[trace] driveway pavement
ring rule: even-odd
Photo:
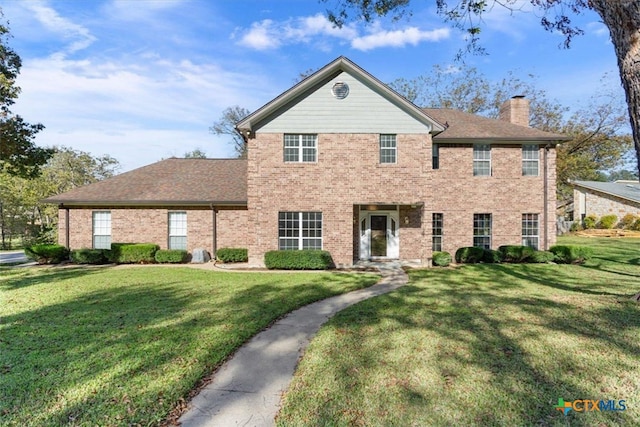
[[[287,390],[298,362],[310,341],[324,323],[336,313],[353,304],[394,290],[407,283],[408,277],[398,263],[386,263],[378,267],[383,276],[378,283],[368,288],[333,297],[308,305],[290,313],[268,329],[258,334],[243,346],[224,364],[213,375],[213,380],[188,404],[188,409],[179,420],[182,426],[188,427],[235,426],[273,426],[282,394]]]
[[[0,252],[0,264],[16,263],[23,262],[27,262],[30,260],[25,256],[24,251],[20,250],[21,251],[6,251]]]

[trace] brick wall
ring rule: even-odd
[[[538,177],[522,177],[522,151],[519,145],[492,145],[492,177],[473,177],[473,145],[440,146],[440,169],[431,170],[431,139],[429,135],[397,135],[397,164],[379,164],[379,134],[318,134],[318,163],[284,163],[283,158],[283,134],[258,134],[249,143],[248,200],[248,222],[255,231],[249,238],[250,262],[261,265],[265,251],[278,249],[278,211],[322,211],[323,217],[324,249],[329,250],[337,264],[348,264],[358,257],[358,204],[400,205],[400,258],[427,261],[431,256],[431,214],[438,211],[444,213],[444,230],[443,249],[453,253],[459,247],[473,245],[473,213],[492,213],[492,248],[507,244],[521,244],[521,221],[523,213],[536,213],[539,217],[540,247],[544,247],[544,194],[543,165],[544,148],[540,150],[540,172]],[[555,150],[548,150],[548,245],[555,243]]]
[[[620,219],[628,214],[640,215],[640,203],[635,203],[631,201],[614,196],[584,189],[576,189],[574,191],[574,220],[581,220],[581,214],[591,215],[590,214],[596,215],[599,218],[605,215],[615,214]],[[584,198],[583,205],[580,199],[580,194]],[[586,205],[586,212],[582,211]]]
[[[100,211],[111,211],[111,242],[134,243],[157,243],[161,249],[168,249],[168,212],[187,212],[187,249],[190,253],[197,248],[204,248],[211,252],[213,248],[213,213],[210,207],[199,208],[174,206],[161,208],[125,208],[117,207],[95,208],[77,208],[69,209],[69,245],[71,249],[92,248],[93,227],[92,222],[93,212]],[[247,247],[240,244],[246,240],[247,227],[246,218],[246,207],[221,208],[217,215],[217,229],[218,247],[240,246]],[[66,209],[59,209],[59,244],[66,244]]]

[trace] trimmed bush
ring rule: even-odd
[[[600,229],[611,229],[616,225],[618,221],[618,217],[615,215],[611,214],[609,215],[605,215],[601,217],[596,226]]]
[[[638,218],[633,224],[630,228],[631,230],[636,231],[640,231],[640,218]]]
[[[503,245],[498,248],[498,251],[501,253],[503,262],[510,263],[523,263],[528,262],[533,255],[536,250],[528,246],[516,245]]]
[[[553,252],[547,251],[535,251],[529,260],[529,262],[534,263],[547,263],[552,262],[555,260],[555,256]]]
[[[155,253],[159,250],[159,246],[155,244],[123,243],[111,243],[111,250],[109,254],[110,261],[120,264],[133,263],[155,263]]]
[[[593,253],[592,249],[590,247],[574,245],[555,245],[550,248],[550,250],[555,256],[555,261],[559,263],[570,264],[582,264],[588,259],[592,257]]]
[[[595,215],[591,214],[585,217],[583,222],[584,224],[584,228],[587,229],[592,229],[596,228],[597,221],[597,217]]]
[[[572,226],[571,224],[570,231],[573,232],[582,231],[583,229],[583,227],[580,221],[573,221]]]
[[[435,251],[437,252],[433,252],[432,259],[432,264],[435,266],[444,267],[449,266],[452,260],[452,259],[451,255],[447,252],[441,252]]]
[[[497,250],[488,249],[484,249],[484,253],[482,258],[482,262],[487,263],[498,263],[502,262],[503,258],[502,254]]]
[[[104,264],[110,262],[107,254],[108,250],[102,249],[89,249],[85,248],[83,249],[75,250],[71,251],[70,256],[72,262],[76,264]]]
[[[37,244],[25,248],[24,252],[27,257],[41,264],[57,264],[69,259],[69,251],[65,246],[52,244]]]
[[[216,251],[216,258],[221,261],[225,263],[246,262],[248,261],[248,249],[244,248],[222,248]]]
[[[154,257],[156,262],[161,263],[182,263],[187,262],[189,258],[189,253],[185,250],[156,250]]]
[[[633,225],[637,219],[640,219],[633,214],[629,213],[623,216],[623,217],[618,224],[618,228],[625,229],[630,229]]]
[[[265,253],[264,261],[267,268],[272,269],[299,270],[324,270],[332,268],[335,266],[329,252],[321,250],[278,250]]]
[[[482,261],[484,256],[485,249],[478,247],[462,247],[457,250],[455,254],[455,259],[457,263],[477,263]]]

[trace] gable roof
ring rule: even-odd
[[[636,181],[623,181],[609,182],[587,181],[572,181],[569,183],[576,187],[582,188],[610,195],[637,203],[640,203],[640,182]]]
[[[571,140],[568,136],[542,131],[534,128],[513,124],[508,121],[488,118],[454,109],[438,108],[424,108],[425,113],[444,125],[446,129],[432,138],[437,142],[459,142],[471,140],[479,140],[511,142],[537,141],[550,143]]]
[[[90,205],[94,206],[121,205],[142,205],[146,206],[171,205],[193,206],[226,205],[247,205],[247,161],[243,159],[192,159],[170,158],[88,185],[45,199],[43,202],[68,205]]]
[[[346,72],[363,80],[379,94],[400,108],[415,119],[431,128],[434,133],[443,131],[444,127],[421,109],[393,90],[385,84],[344,56],[341,56],[287,90],[271,101],[238,122],[236,128],[244,135],[249,135],[279,110],[303,97],[308,93],[315,90],[342,72]]]

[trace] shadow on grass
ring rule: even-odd
[[[0,290],[13,290],[40,284],[56,282],[77,278],[99,272],[111,267],[109,266],[67,266],[31,266],[18,269],[14,268],[8,268],[4,271],[12,276],[0,282]]]
[[[640,309],[632,303],[617,300],[633,285],[629,279],[621,293],[588,289],[588,283],[565,284],[571,281],[575,266],[479,265],[444,271],[410,271],[411,283],[393,293],[363,302],[340,313],[326,326],[335,342],[346,341],[349,345],[334,353],[328,348],[321,348],[324,359],[321,366],[329,368],[318,375],[335,379],[337,390],[349,390],[344,395],[327,397],[321,404],[305,408],[303,412],[318,414],[317,423],[350,423],[344,408],[373,406],[384,397],[392,414],[386,418],[381,408],[377,408],[380,419],[366,418],[359,421],[365,423],[374,421],[382,425],[391,420],[398,425],[428,424],[435,425],[560,425],[634,424],[639,419],[629,411],[564,415],[553,408],[559,399],[624,399],[637,390],[628,386],[612,387],[605,384],[608,375],[621,378],[637,370],[637,358],[640,346],[633,336],[640,328]],[[429,374],[412,370],[412,360],[434,360],[424,365],[438,373],[423,380],[426,385],[416,386],[417,379]],[[371,378],[358,373],[380,370],[382,366],[384,375],[404,377],[391,382],[371,384]],[[393,403],[393,390],[367,396],[376,388],[398,389],[402,397],[396,407]],[[311,393],[293,397],[297,401],[310,401],[320,390],[308,383]],[[293,420],[285,405],[280,421],[284,425]],[[391,359],[399,354],[404,362],[394,365]],[[588,357],[580,353],[581,344],[592,353]],[[601,349],[594,357],[592,345]]]
[[[279,317],[299,306],[341,292],[344,287],[360,288],[372,283],[371,279],[360,276],[309,275],[306,283],[283,283],[282,276],[243,275],[184,270],[188,277],[182,279],[178,270],[152,269],[133,271],[78,268],[45,270],[37,277],[18,278],[8,283],[9,289],[19,289],[43,281],[50,283],[71,279],[81,279],[88,274],[104,272],[105,276],[93,277],[105,283],[58,303],[38,306],[34,309],[3,316],[0,346],[2,379],[0,424],[64,425],[68,424],[111,425],[158,424],[184,395],[245,341]],[[80,280],[77,286],[87,286]]]

